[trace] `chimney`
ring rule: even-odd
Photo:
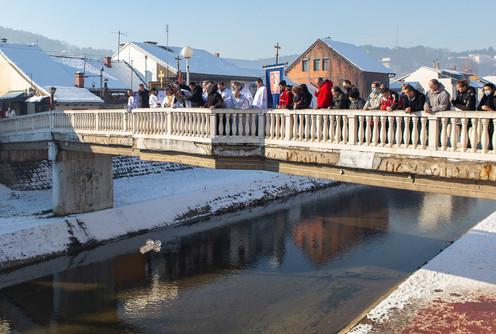
[[[436,68],[436,60],[433,60],[433,68]]]
[[[145,41],[144,44],[157,45],[157,42],[149,41]]]
[[[468,66],[465,66],[464,68],[464,72],[467,73],[469,73],[469,69]]]
[[[80,71],[79,71],[77,72],[76,73],[76,83],[75,85],[80,88],[84,88],[84,79],[85,73]]]
[[[112,67],[111,62],[111,57],[107,57],[109,56],[105,57],[105,65],[109,68],[111,68]]]
[[[214,53],[215,58],[216,57],[220,57],[220,54],[218,53]]]
[[[1,40],[2,42],[7,43],[7,38],[2,38]]]
[[[125,45],[126,44],[119,44],[119,49],[123,48]]]
[[[439,62],[437,58],[436,61],[436,68],[439,69]]]
[[[454,65],[450,67],[450,70],[455,71],[456,71],[456,66]]]

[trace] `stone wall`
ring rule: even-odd
[[[46,160],[38,161],[16,163],[0,163],[0,183],[4,184],[15,190],[43,190],[52,188],[52,165],[50,161]],[[126,156],[113,156],[113,179],[151,174],[157,174],[168,171],[181,170],[195,168],[191,166],[177,163],[142,161],[136,157]]]

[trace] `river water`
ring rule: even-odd
[[[315,192],[302,194],[291,198],[181,226],[170,227],[103,245],[91,250],[51,260],[0,275],[0,333],[306,333],[337,333],[373,303],[478,222],[496,210],[496,202],[491,201],[354,185],[344,185]],[[147,239],[162,240],[162,251],[142,254],[138,251]]]

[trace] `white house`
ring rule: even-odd
[[[6,43],[0,41],[0,106],[4,108],[11,107],[16,110],[17,115],[28,114],[48,110],[49,106],[50,88],[55,86],[56,90],[54,97],[58,108],[67,109],[85,109],[98,107],[104,104],[103,100],[93,94],[88,89],[75,87],[76,77],[75,73],[71,74],[36,45]]]
[[[471,81],[471,85],[478,91],[483,87],[484,83],[476,80],[470,80],[473,74],[470,73],[460,72],[453,70],[448,70],[423,66],[419,68],[419,69],[412,73],[395,79],[394,82],[418,82],[426,93],[429,89],[429,80],[436,79],[445,86],[445,88],[452,97],[456,96],[456,82],[459,80],[464,80],[466,79]],[[480,93],[479,96],[483,96]]]
[[[182,47],[167,46],[161,46],[154,42],[147,42],[143,43],[135,42],[128,42],[121,47],[112,57],[112,61],[123,60],[139,73],[146,83],[165,81],[168,76],[169,81],[176,81],[178,78],[177,66],[178,62],[177,57],[179,57],[179,67],[182,74],[183,83],[186,78],[186,60],[181,55]],[[189,62],[190,64],[190,81],[194,81],[198,82],[206,80],[219,81],[225,81],[226,87],[230,87],[233,81],[237,81],[242,83],[246,86],[255,80],[258,72],[241,68],[228,61],[220,58],[218,54],[212,54],[204,50],[198,49],[193,49],[193,55]]]

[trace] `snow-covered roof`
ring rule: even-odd
[[[39,87],[49,86],[73,86],[75,82],[75,74],[72,75],[63,69],[59,64],[55,62],[37,45],[19,44],[5,43],[1,42],[0,45],[0,53],[29,80]],[[48,94],[48,90],[44,93]]]
[[[490,75],[488,76],[484,76],[483,79],[487,80],[487,81],[492,83],[495,84],[496,84],[496,75]]]
[[[322,41],[338,53],[356,66],[360,69],[365,72],[381,73],[394,74],[390,69],[386,67],[381,63],[358,47],[352,44],[336,41],[329,39],[322,39]]]
[[[190,64],[190,73],[220,75],[246,77],[257,77],[250,71],[239,67],[230,62],[201,49],[193,49],[193,55],[189,62]],[[169,67],[176,68],[177,61],[174,59],[179,55],[181,59],[180,62],[180,67],[184,73],[186,66],[186,60],[181,55],[182,47],[169,46],[169,47],[144,43],[134,42],[130,42],[137,47],[155,58],[166,65],[167,59]],[[166,56],[168,51],[168,57]]]
[[[57,89],[54,96],[56,102],[63,103],[75,103],[98,104],[102,104],[105,102],[101,98],[91,93],[88,89],[75,87],[53,86]],[[43,88],[49,91],[50,87],[47,86]]]
[[[138,90],[139,83],[144,83],[135,70],[134,72],[129,65],[123,61],[119,61],[112,59],[111,67],[106,67],[104,59],[93,59],[73,57],[67,57],[51,56],[52,59],[63,66],[72,73],[75,73],[79,71],[85,73],[85,80],[84,84],[85,88],[100,88],[101,82],[100,78],[101,68],[102,70],[103,79],[107,79],[107,87],[110,89],[131,89],[134,91]]]
[[[28,80],[39,89],[41,94],[49,95],[50,87],[56,87],[57,89],[55,96],[56,101],[62,103],[103,103],[103,100],[93,94],[88,89],[74,87],[75,81],[75,72],[64,66],[55,61],[37,45],[19,44],[6,43],[2,42],[0,45],[0,54],[4,56],[9,62],[14,67]]]

